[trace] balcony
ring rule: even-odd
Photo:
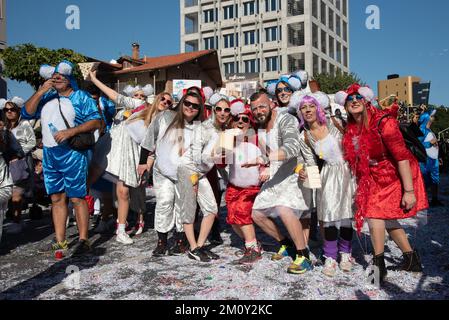
[[[288,0],[287,7],[287,16],[293,16],[304,15],[304,0]]]
[[[287,28],[288,34],[288,47],[293,47],[304,46],[305,44],[304,22],[301,23],[289,24]]]
[[[198,6],[198,2],[200,1],[197,0],[185,0],[184,5],[185,8],[193,7],[194,6]]]

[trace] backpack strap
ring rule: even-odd
[[[344,135],[346,130],[343,127],[336,119],[335,116],[331,116],[331,118],[330,118],[333,124],[339,131],[342,135]]]

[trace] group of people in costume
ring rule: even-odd
[[[355,84],[335,95],[335,102],[344,107],[349,117],[344,124],[331,113],[329,97],[324,93],[307,91],[308,77],[304,71],[282,77],[250,96],[238,99],[218,93],[209,88],[189,88],[179,94],[179,102],[175,103],[171,93],[163,92],[155,96],[151,86],[128,87],[122,95],[102,83],[94,72],[89,73],[91,81],[102,93],[79,90],[73,75],[74,66],[67,60],[54,67],[43,66],[40,73],[46,80],[42,86],[25,104],[21,111],[22,119],[40,118],[44,145],[43,166],[46,190],[51,197],[56,239],[50,249],[54,251],[66,251],[67,198],[72,202],[76,215],[80,241],[75,250],[76,255],[91,251],[87,233],[89,217],[85,197],[91,189],[107,191],[99,194],[104,204],[117,200],[116,241],[129,246],[133,241],[126,229],[130,208],[139,214],[136,231],[141,234],[144,224],[146,183],[150,174],[156,198],[154,225],[159,241],[154,244],[153,256],[185,255],[202,263],[221,258],[218,250],[206,245],[219,213],[221,197],[217,178],[211,178],[211,173],[218,174],[226,184],[227,222],[244,243],[245,249],[235,264],[250,264],[262,259],[262,247],[256,236],[256,226],[279,243],[279,251],[270,257],[274,262],[290,257],[292,261],[287,271],[293,274],[302,274],[314,268],[308,244],[312,214],[317,213],[323,239],[323,273],[332,278],[340,268],[345,273],[353,269],[352,244],[354,230],[361,232],[364,222],[368,224],[374,250],[373,271],[378,273],[382,282],[387,273],[384,256],[385,230],[403,252],[404,262],[399,268],[406,271],[420,272],[422,268],[418,253],[410,244],[399,220],[412,217],[428,207],[424,182],[418,162],[405,144],[395,118],[374,106],[374,94],[371,89]],[[70,142],[75,136],[95,131],[95,145],[85,150],[75,150]],[[311,169],[318,167],[320,187],[310,187]],[[105,229],[109,213],[104,211],[99,229]],[[172,230],[175,235],[175,244],[169,247],[168,236]],[[113,184],[115,191],[111,201],[105,194],[111,194]],[[201,222],[197,231],[194,224],[200,218]],[[282,223],[287,233],[283,233],[278,223]],[[425,168],[432,172],[430,161]]]

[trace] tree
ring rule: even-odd
[[[4,51],[0,53],[0,57],[4,62],[4,66],[3,75],[9,78],[20,82],[25,81],[37,90],[43,81],[39,74],[39,69],[42,64],[48,64],[54,66],[63,60],[67,60],[76,64],[88,61],[86,57],[69,49],[63,49],[53,50],[46,48],[35,47],[33,44],[22,44],[15,46],[6,48]],[[74,75],[78,80],[82,79],[80,71],[78,67],[76,67]]]
[[[322,92],[329,94],[334,94],[340,91],[346,90],[350,85],[354,83],[358,83],[363,86],[366,85],[357,75],[353,73],[349,74],[346,74],[338,70],[335,75],[336,76],[326,73],[319,74],[314,76],[314,80],[318,82],[320,86]]]

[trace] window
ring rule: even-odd
[[[314,48],[319,49],[319,42],[318,35],[319,37],[318,31],[318,27],[313,22],[312,31],[312,43]]]
[[[326,33],[323,29],[321,32],[321,51],[325,54],[327,54],[327,40],[326,42],[327,38]]]
[[[335,59],[335,42],[333,37],[329,35],[329,56],[333,59]]]
[[[209,38],[204,38],[204,46],[205,50],[216,49],[218,49],[218,37],[207,37]]]
[[[258,42],[256,38],[256,33],[253,29],[252,31],[248,31],[244,32],[244,44],[247,45],[253,45]]]
[[[337,10],[341,11],[341,0],[336,0],[336,4],[335,5],[337,9]]]
[[[237,34],[228,34],[223,36],[224,40],[224,48],[233,48],[237,46],[238,46],[237,39]]]
[[[318,1],[312,1],[312,12],[313,18],[314,16],[317,20],[318,18]]]
[[[214,10],[212,9],[208,9],[210,10],[205,10],[204,13],[204,23],[208,23],[216,21],[215,20]]]
[[[334,13],[332,9],[330,7],[328,10],[329,19],[328,17],[328,25],[330,30],[334,31]]]
[[[279,57],[275,56],[276,57],[270,57],[266,58],[266,71],[269,72],[276,71],[280,71],[280,61]]]
[[[313,73],[314,75],[318,75],[319,73],[319,59],[317,55],[313,54]]]
[[[245,60],[244,62],[245,68],[245,72],[248,73],[258,73],[259,71],[259,59],[252,59],[250,60]]]
[[[339,16],[337,14],[336,16],[336,34],[341,37],[341,20]]]
[[[337,59],[336,60],[340,63],[342,63],[342,52],[341,45],[337,40],[337,44],[336,46],[337,50],[336,57],[337,55]]]
[[[254,15],[255,13],[255,2],[253,1],[249,2],[245,2],[244,5],[244,15],[246,16],[250,15]]]
[[[224,13],[224,17],[225,21],[227,19],[233,19],[234,17],[234,6],[232,5],[228,6],[223,7]]]
[[[348,39],[348,33],[347,24],[344,20],[343,23],[343,37],[344,41],[346,41],[347,43]]]
[[[347,67],[348,67],[348,60],[349,62],[348,55],[348,49],[345,47],[343,47],[344,55],[344,66]]]
[[[325,59],[321,59],[321,73],[328,73],[327,66],[327,61]]]
[[[342,0],[343,6],[343,15],[346,16],[347,16],[347,0]]]
[[[232,62],[228,63],[224,63],[225,74],[227,75],[230,74],[238,73],[238,64],[235,62]]]
[[[265,10],[266,12],[277,11],[278,9],[278,4],[279,4],[279,10],[281,9],[280,6],[280,0],[279,1],[279,3],[278,2],[278,0],[265,0]]]
[[[326,5],[323,0],[322,2],[321,0],[321,15],[320,13],[321,19],[321,23],[325,25],[326,25]]]
[[[278,27],[271,27],[269,28],[265,28],[266,42],[281,40],[281,31],[280,26],[278,31]],[[279,34],[278,36],[278,32],[279,30]]]

